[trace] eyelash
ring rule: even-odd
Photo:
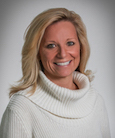
[[[48,44],[46,47],[49,49],[56,47],[56,45],[54,44]],[[70,42],[67,42],[68,47],[69,46],[73,46],[75,43],[72,41],[68,41]]]
[[[50,49],[55,47],[57,45],[53,44],[48,44],[47,47],[48,48]]]
[[[70,42],[67,42],[68,47],[69,46],[73,46],[75,43],[72,41],[68,41]]]

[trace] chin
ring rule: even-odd
[[[62,78],[67,77],[71,75],[73,75],[71,74],[75,71],[62,71],[64,72],[59,72],[55,74],[56,76],[61,78],[62,76]]]

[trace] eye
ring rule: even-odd
[[[70,42],[67,42],[68,47],[69,46],[73,46],[75,43],[72,41],[68,41]]]
[[[57,45],[53,44],[49,44],[48,43],[47,48],[51,49],[49,48],[53,48]]]

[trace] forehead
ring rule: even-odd
[[[57,35],[57,34],[61,36],[64,35],[75,35],[76,36],[77,35],[75,27],[70,21],[60,21],[55,23],[54,23],[48,26],[45,31],[44,36],[46,38],[50,37],[48,36],[52,36],[52,37]]]

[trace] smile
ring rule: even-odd
[[[59,63],[55,63],[56,65],[63,66],[70,65],[68,64],[72,61],[66,61],[68,62]]]

